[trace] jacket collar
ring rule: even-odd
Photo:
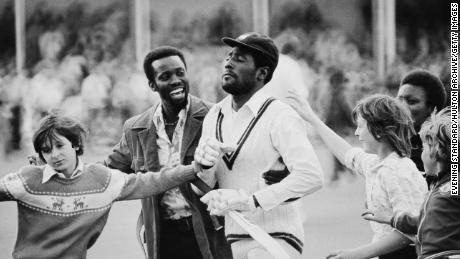
[[[157,101],[145,112],[138,117],[131,127],[133,130],[137,130],[148,129],[154,127],[153,122],[153,117],[158,106],[162,102]],[[192,118],[203,119],[206,115],[208,111],[207,106],[203,105],[202,101],[193,95],[189,95],[190,107],[187,113],[187,119]]]
[[[160,102],[158,101],[145,112],[138,117],[131,127],[132,131],[137,131],[138,138],[141,146],[144,151],[144,155],[147,163],[147,170],[158,170],[158,159],[156,139],[157,137],[156,129],[153,118],[156,110]],[[190,107],[188,110],[184,130],[181,153],[181,161],[183,162],[184,157],[187,150],[190,146],[200,130],[202,122],[208,111],[208,109],[200,99],[192,95],[189,95]]]

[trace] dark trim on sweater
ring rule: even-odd
[[[303,250],[303,243],[297,237],[292,234],[284,232],[274,232],[272,233],[268,233],[271,237],[281,239],[285,241],[301,254]],[[243,239],[252,239],[252,237],[248,234],[230,234],[225,237],[227,237],[227,241],[230,245],[231,244]]]
[[[229,170],[232,170],[233,165],[242,147],[252,131],[258,121],[266,110],[269,105],[276,99],[272,98],[268,98],[262,105],[256,115],[250,122],[248,126],[240,138],[237,143],[237,149],[233,152],[229,154],[224,154],[223,159]],[[222,135],[222,121],[224,116],[220,109],[219,112],[216,123],[216,137],[219,141],[223,142]]]

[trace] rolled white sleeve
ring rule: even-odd
[[[308,138],[306,126],[302,119],[292,110],[285,110],[277,115],[274,120],[270,132],[272,144],[279,153],[285,164],[290,172],[290,174],[280,182],[266,187],[253,193],[264,210],[269,210],[291,198],[297,197],[301,197],[319,190],[323,184],[323,173],[318,159]]]
[[[377,155],[371,154],[366,153],[363,149],[355,147],[348,150],[345,155],[345,166],[351,170],[355,173],[362,175],[365,175],[369,170],[371,168],[377,164],[378,163],[378,159]]]

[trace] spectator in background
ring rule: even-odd
[[[417,69],[407,73],[402,79],[400,85],[397,95],[397,98],[403,102],[411,112],[411,116],[414,123],[414,127],[417,133],[419,132],[420,128],[423,123],[435,109],[439,111],[446,105],[446,91],[440,79],[429,71]],[[422,142],[419,135],[420,134],[415,134],[411,139],[412,150],[410,158],[413,160],[419,170],[423,172],[424,170],[421,158],[422,148]]]
[[[345,86],[347,79],[341,69],[334,67],[328,69],[330,88],[329,96],[330,95],[328,108],[326,106],[325,124],[342,137],[349,136],[354,126],[353,120],[351,116],[351,108],[347,101],[347,97],[345,95]],[[334,164],[331,181],[333,182],[339,180],[340,174],[345,173],[350,171],[334,156]]]
[[[372,210],[378,209],[388,212],[408,211],[415,214],[421,205],[427,188],[422,176],[417,169],[415,165],[408,157],[410,153],[410,138],[414,133],[409,111],[394,98],[383,95],[374,95],[360,101],[352,112],[353,119],[358,123],[355,133],[363,145],[363,149],[353,147],[328,127],[313,111],[308,103],[292,93],[290,97],[293,106],[305,121],[310,122],[331,152],[343,163],[354,172],[365,177],[366,189],[366,203],[368,208]],[[327,258],[336,259],[357,259],[372,258],[377,256],[381,259],[406,259],[417,258],[414,248],[409,246],[410,240],[387,225],[372,222],[371,227],[374,233],[372,243],[356,248],[331,253]]]
[[[127,120],[124,125],[122,138],[107,158],[104,163],[111,168],[115,168],[127,173],[142,171],[157,171],[161,168],[174,166],[191,162],[201,134],[202,121],[212,105],[189,94],[189,82],[187,72],[187,66],[182,52],[176,48],[164,46],[155,49],[147,54],[144,60],[144,70],[150,89],[159,93],[160,103],[155,103],[146,111]],[[145,229],[145,240],[148,258],[173,259],[179,258],[200,259],[220,259],[231,258],[230,248],[225,239],[223,230],[215,230],[212,226],[210,217],[205,207],[193,191],[190,183],[184,183],[178,187],[161,194],[145,198],[142,202],[142,211],[140,219]]]
[[[408,235],[417,235],[416,242],[418,255],[420,259],[429,258],[449,258],[450,255],[460,255],[460,196],[456,195],[451,195],[451,176],[450,172],[451,166],[450,158],[451,148],[451,114],[450,107],[447,107],[435,114],[432,114],[431,118],[427,119],[421,128],[420,133],[423,145],[423,151],[421,156],[426,174],[433,177],[435,181],[431,182],[431,190],[425,198],[424,206],[420,209],[420,215],[401,212],[391,213],[386,213],[382,211],[368,211],[362,216],[368,220],[390,225],[396,229]]]

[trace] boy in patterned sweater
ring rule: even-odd
[[[87,131],[80,123],[70,118],[54,114],[50,114],[42,120],[39,129],[34,133],[33,140],[34,148],[44,165],[40,166],[27,166],[0,179],[0,201],[16,201],[18,205],[18,234],[12,258],[85,258],[87,251],[95,242],[105,226],[113,201],[139,199],[163,192],[167,190],[194,178],[196,173],[200,170],[202,165],[211,166],[216,162],[219,151],[208,145],[195,156],[195,160],[201,162],[185,166],[180,165],[173,168],[166,168],[158,172],[152,172],[132,174],[125,174],[117,170],[107,168],[99,164],[87,164],[82,162],[79,156],[83,154],[83,141]]]

